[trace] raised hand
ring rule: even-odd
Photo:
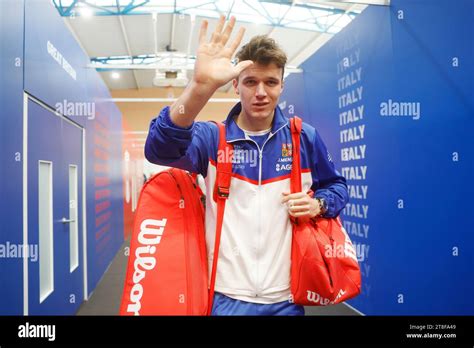
[[[218,24],[208,43],[206,40],[208,23],[205,19],[201,25],[199,37],[199,46],[197,50],[197,54],[194,71],[194,75],[193,79],[197,84],[214,90],[224,85],[239,75],[241,71],[252,65],[253,61],[243,61],[234,66],[231,62],[232,57],[239,46],[245,31],[244,27],[239,29],[237,36],[231,44],[227,46],[226,45],[230,37],[235,24],[235,17],[231,17],[224,29],[225,20],[225,16],[221,15]]]

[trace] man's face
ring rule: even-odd
[[[237,80],[233,80],[233,84],[235,91],[240,97],[243,112],[245,112],[249,120],[263,119],[273,116],[273,112],[278,102],[279,97],[283,90],[282,69],[278,67],[273,63],[266,65],[261,65],[255,62],[252,66],[242,71]]]

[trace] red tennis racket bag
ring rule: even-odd
[[[349,237],[343,227],[338,216],[337,218],[318,218],[305,221],[298,219],[291,219],[293,228],[292,237],[291,266],[291,292],[295,303],[308,306],[322,306],[340,303],[359,294],[361,286],[361,276],[355,250]],[[301,192],[300,136],[302,127],[301,118],[295,117],[290,120],[293,146],[293,162],[291,174],[291,193]]]
[[[185,171],[173,168],[156,174],[142,188],[135,217],[130,247],[130,252],[120,311],[120,315],[206,315],[208,304],[208,272],[204,225],[204,208],[201,200],[203,195],[192,176]]]

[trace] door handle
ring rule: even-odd
[[[68,223],[75,222],[75,220],[73,219],[67,219],[64,217],[59,221],[63,223]]]

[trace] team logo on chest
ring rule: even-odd
[[[277,161],[275,169],[277,172],[284,171],[289,171],[291,170],[292,162],[292,143],[282,143],[281,152],[281,157],[277,159]]]
[[[292,156],[292,144],[290,143],[282,143],[282,147],[281,156],[284,157],[288,157]]]

